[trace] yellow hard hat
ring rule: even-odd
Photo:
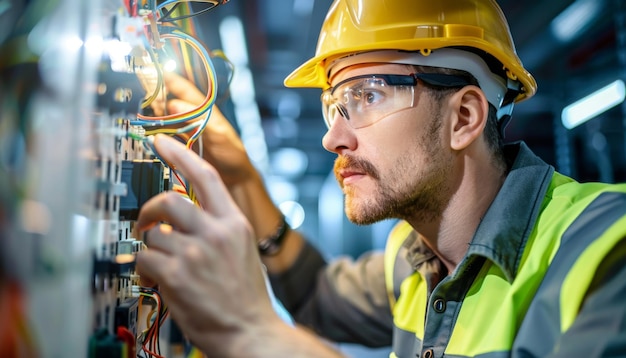
[[[519,82],[518,91],[515,95],[514,103],[533,96],[538,86],[531,74],[525,70],[516,52],[507,22],[500,8],[494,0],[335,0],[329,10],[320,32],[315,56],[293,71],[284,81],[286,87],[316,87],[324,89],[329,87],[328,68],[333,62],[341,58],[365,52],[386,50],[416,51],[422,55],[427,55],[432,51],[446,47],[477,49],[477,53],[487,53],[500,62],[509,82]]]

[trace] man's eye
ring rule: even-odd
[[[383,98],[384,94],[379,91],[376,91],[373,90],[369,91],[364,91],[362,94],[362,99],[365,104],[374,104],[379,102],[384,99]]]

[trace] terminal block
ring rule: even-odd
[[[156,160],[135,160],[131,161],[122,161],[122,182],[126,183],[127,189],[127,195],[120,198],[120,220],[136,220],[141,206],[152,197],[164,191],[165,187],[164,172],[164,167],[160,161]]]

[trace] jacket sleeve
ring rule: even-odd
[[[573,357],[616,357],[626,356],[626,238],[623,238],[620,242],[603,261],[596,273],[579,314],[570,328],[560,337],[550,358]]]
[[[382,347],[391,345],[392,327],[393,323],[385,284],[383,252],[373,252],[365,254],[356,260],[345,257],[334,260],[331,264],[326,264],[320,254],[311,244],[307,243],[293,267],[282,275],[271,275],[270,279],[274,292],[298,323],[308,327],[320,335],[335,342],[356,343],[371,347]]]

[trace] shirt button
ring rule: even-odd
[[[433,306],[434,310],[438,313],[441,313],[445,311],[446,309],[446,302],[442,299],[436,299],[433,304]]]
[[[434,356],[433,350],[431,349],[427,349],[429,350],[424,351],[423,358],[433,358]]]

